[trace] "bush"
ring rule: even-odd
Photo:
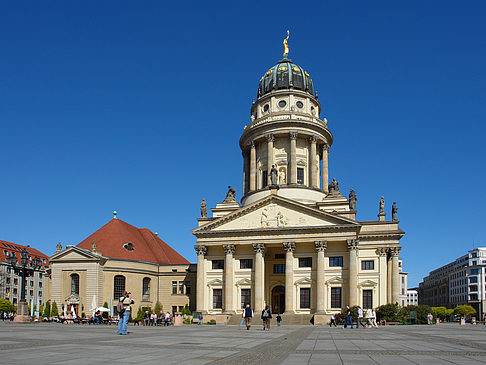
[[[209,325],[216,325],[216,321],[213,319],[212,319],[206,323]]]
[[[383,320],[383,319],[390,322],[395,322],[399,321],[398,312],[399,312],[399,308],[398,303],[394,303],[396,304],[388,304],[380,306],[376,309],[377,319],[378,320]]]
[[[350,308],[353,320],[354,321],[358,320],[357,319],[357,316],[358,306],[354,306],[350,307]],[[342,318],[344,323],[346,318],[347,312],[347,308],[343,308],[341,311]]]
[[[39,310],[39,316],[42,316],[43,314],[44,309],[44,305],[41,304]]]
[[[58,307],[57,308],[57,303],[54,301],[52,305],[51,314],[52,317],[56,317],[59,316]]]
[[[163,311],[163,307],[162,304],[158,301],[157,301],[154,308],[154,313],[156,313],[157,315],[161,315],[159,314]]]
[[[417,306],[412,305],[404,307],[398,309],[398,320],[402,322],[406,322],[410,321],[410,312],[415,310],[416,314],[416,320],[417,324],[427,324],[427,317],[429,313],[433,312],[429,306],[425,305],[419,305]]]
[[[472,306],[466,305],[459,305],[461,306],[457,306],[453,311],[453,312],[455,315],[463,317],[467,315],[471,315],[476,313],[476,311]]]
[[[107,319],[108,317],[109,312],[103,312],[102,315],[103,318]],[[108,303],[106,302],[104,302],[103,307],[109,309]]]
[[[139,321],[143,321],[144,317],[144,312],[140,306],[137,312],[136,320]]]
[[[86,318],[86,316],[85,312],[82,312],[82,313],[81,317],[84,318]]]
[[[50,301],[47,301],[45,304],[44,310],[43,312],[43,316],[49,318],[51,315],[51,310]]]
[[[187,317],[183,319],[183,324],[189,325],[190,323],[191,325],[191,318],[189,317]]]
[[[192,313],[190,309],[188,304],[186,304],[183,309],[182,312],[183,315],[191,315]]]
[[[344,324],[345,322],[345,315],[341,314],[343,313],[338,313],[336,314],[335,315],[335,320],[337,324]]]

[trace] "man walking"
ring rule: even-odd
[[[353,320],[351,311],[349,306],[346,306],[346,319],[345,323],[344,328],[347,328],[348,323],[351,327],[352,328],[354,328]]]
[[[253,312],[249,304],[247,304],[244,311],[244,317],[247,329],[248,330],[250,329],[251,325],[251,321],[253,316]]]

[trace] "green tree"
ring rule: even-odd
[[[49,318],[51,315],[51,310],[50,301],[47,301],[45,304],[44,309],[43,316]]]
[[[102,315],[103,318],[108,318],[108,312],[103,312]],[[109,309],[108,303],[106,302],[104,302],[103,307]]]
[[[8,312],[12,312],[14,311],[14,307],[12,303],[6,299],[2,298],[0,300],[0,313],[1,311]]]
[[[158,301],[157,301],[154,308],[154,313],[157,313],[155,314],[160,315],[160,313],[163,309],[163,308],[162,304]]]
[[[399,321],[399,308],[398,303],[394,303],[396,304],[388,304],[380,306],[376,308],[377,320],[381,320],[383,319],[390,322],[395,322]]]
[[[142,308],[143,307],[139,307],[138,311],[137,312],[136,320],[139,321],[143,321],[144,317],[144,312]]]
[[[190,309],[188,304],[186,304],[183,309],[182,312],[183,315],[189,315],[189,317],[192,313]]]
[[[476,311],[472,306],[466,305],[461,305],[454,308],[454,312],[453,312],[455,315],[463,317],[467,315],[471,315],[476,313]]]
[[[41,317],[43,316],[44,306],[45,305],[41,304],[39,310],[39,316]]]
[[[56,317],[59,316],[58,307],[57,308],[57,303],[54,301],[52,304],[51,315],[52,317]]]
[[[427,324],[427,315],[432,311],[430,307],[425,305],[413,306],[415,305],[412,305],[408,306],[399,308],[397,318],[398,316],[398,320],[402,322],[406,322],[410,321],[410,312],[412,311],[416,312],[416,323],[421,324]]]

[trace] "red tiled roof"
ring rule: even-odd
[[[189,262],[147,228],[137,228],[119,219],[114,218],[76,246],[91,251],[93,241],[97,246],[96,250],[106,257],[116,259],[137,260],[151,262],[163,265],[190,264]],[[128,250],[123,246],[130,242],[133,244],[133,250]]]
[[[10,256],[15,255],[19,264],[21,261],[21,251],[25,248],[31,258],[37,257],[42,260],[44,260],[41,265],[46,269],[49,265],[49,260],[48,256],[38,250],[34,248],[6,241],[0,240],[0,260],[6,262],[6,252]]]

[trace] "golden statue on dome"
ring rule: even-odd
[[[283,45],[284,49],[283,56],[284,58],[288,58],[287,57],[289,53],[288,41],[289,37],[289,30],[287,30],[287,36],[283,41]]]

